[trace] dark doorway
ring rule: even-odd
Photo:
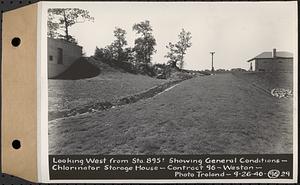
[[[57,64],[63,64],[63,49],[61,48],[57,48],[58,55]]]

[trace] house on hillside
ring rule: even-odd
[[[248,62],[250,63],[250,70],[252,67],[252,63],[254,60],[254,68],[253,70],[257,72],[292,72],[293,70],[293,54],[289,52],[281,51],[276,51],[276,49],[273,49],[273,52],[264,52],[253,58],[247,61]]]
[[[76,61],[82,57],[82,47],[76,44],[68,42],[68,41],[62,39],[58,39],[48,38],[48,67],[48,78],[53,78],[57,76],[65,71]]]

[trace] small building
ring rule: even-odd
[[[264,52],[253,58],[247,61],[248,62],[250,62],[250,69],[252,69],[257,72],[292,72],[293,70],[293,54],[289,52],[281,51],[276,51],[276,49],[273,49],[273,52]],[[252,63],[254,60],[254,70],[252,67]]]
[[[71,43],[67,41],[62,39],[58,39],[48,38],[48,78],[53,78],[57,76],[65,71],[76,61],[82,57],[82,47],[77,45],[78,44]]]

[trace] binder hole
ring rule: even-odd
[[[15,149],[19,149],[21,146],[21,144],[19,140],[14,140],[12,143],[12,147]]]
[[[17,37],[16,37],[12,39],[11,43],[14,47],[18,47],[20,44],[21,43],[21,39]]]

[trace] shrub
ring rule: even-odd
[[[95,52],[94,57],[103,62],[108,62],[112,60],[113,58],[112,54],[109,48],[110,47],[100,48],[96,47],[96,48]]]
[[[156,75],[155,71],[154,70],[153,66],[150,65],[152,64],[148,64],[140,63],[142,64],[138,64],[137,67],[138,70],[140,74],[147,75],[151,76],[152,77]]]
[[[155,64],[154,66],[153,64],[153,69],[157,78],[162,79],[166,79],[170,77],[171,73],[171,67],[165,64]]]

